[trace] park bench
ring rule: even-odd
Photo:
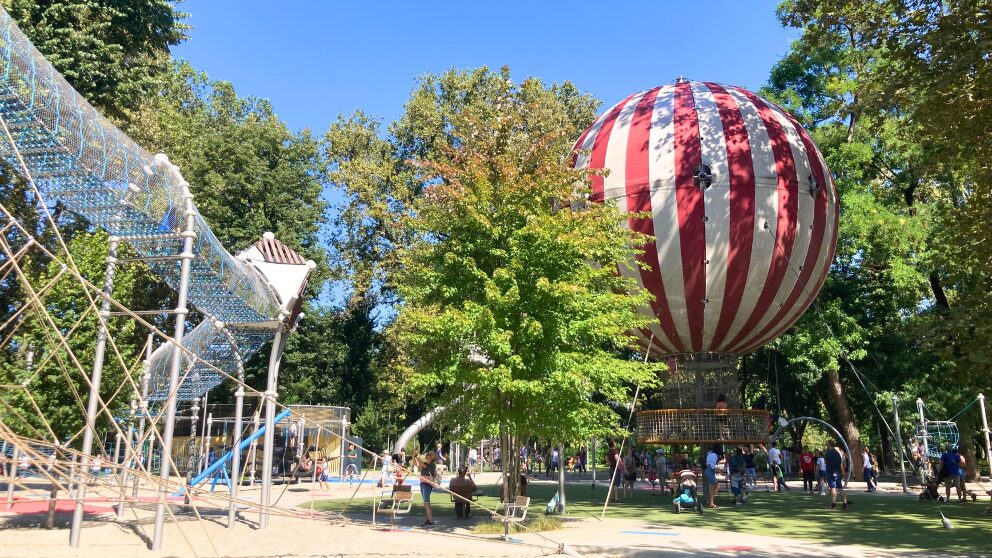
[[[382,491],[382,496],[378,508],[378,513],[390,516],[390,528],[394,527],[394,522],[397,516],[409,514],[412,508],[413,496],[411,485],[395,485],[391,491]]]
[[[517,496],[512,503],[505,503],[501,504],[502,510],[502,514],[497,508],[497,512],[493,514],[493,519],[510,523],[516,523],[525,521],[530,502],[530,498],[525,496]]]

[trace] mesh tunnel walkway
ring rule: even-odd
[[[18,155],[47,203],[58,203],[131,246],[167,285],[178,289],[189,185],[163,155],[150,155],[82,98],[35,48],[6,12],[0,9],[0,111],[16,147],[16,154],[5,137],[0,144],[0,154],[21,171]],[[179,392],[180,401],[202,396],[224,379],[210,365],[233,374],[234,352],[246,359],[271,339],[285,305],[266,278],[249,264],[227,252],[194,207],[194,238],[188,297],[191,304],[209,318],[184,337],[186,367],[193,366]],[[153,358],[153,400],[166,398],[162,387],[168,385],[168,363],[175,347],[163,345]],[[227,324],[231,337],[212,326],[218,321]],[[190,354],[197,355],[202,364],[191,363]],[[232,339],[241,345],[231,346]]]

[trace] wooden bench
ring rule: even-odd
[[[409,514],[412,508],[413,498],[412,485],[395,485],[391,491],[382,491],[382,496],[377,511],[378,513],[390,516],[390,528],[393,528],[395,519],[397,516]]]

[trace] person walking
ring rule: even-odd
[[[769,470],[772,474],[772,483],[774,484],[778,481],[774,471],[774,465],[781,466],[783,456],[781,450],[777,447],[777,443],[773,442],[770,449],[768,451],[768,462]]]
[[[381,477],[379,481],[379,487],[385,487],[391,485],[394,477],[393,472],[393,461],[388,451],[389,450],[383,450],[381,458],[382,462],[381,471]]]
[[[706,483],[707,497],[707,508],[717,508],[715,501],[716,496],[719,489],[719,484],[716,475],[716,469],[719,462],[722,449],[719,445],[714,445],[707,454],[705,460],[705,468],[703,476]]]
[[[610,441],[608,446],[607,457],[610,479],[609,489],[611,496],[611,502],[620,503],[619,487],[621,486],[622,479],[618,469],[620,460],[615,441]]]
[[[811,494],[813,491],[815,463],[815,458],[808,448],[804,446],[799,457],[799,462],[801,473],[802,473],[804,493]]]
[[[425,510],[426,516],[426,520],[420,525],[423,527],[432,527],[435,525],[432,512],[431,497],[433,490],[437,485],[436,479],[438,478],[437,461],[437,457],[435,451],[429,451],[424,457],[424,464],[421,469],[419,478],[420,484],[420,489]]]
[[[875,475],[874,466],[870,452],[866,449],[864,449],[862,454],[863,466],[863,479],[865,482],[867,487],[866,492],[874,492],[877,488],[877,482],[875,479]]]
[[[621,465],[622,469],[621,473],[622,481],[623,495],[621,501],[628,499],[632,496],[634,484],[637,479],[637,471],[636,458],[633,449],[628,449],[628,454],[624,457]]]
[[[946,484],[946,500],[950,503],[950,493],[952,485],[955,488],[958,501],[962,503],[963,499],[959,479],[961,472],[960,465],[961,461],[957,447],[949,446],[941,456],[941,469],[940,476]]]
[[[828,448],[824,455],[828,485],[830,489],[831,501],[829,508],[835,510],[838,493],[842,499],[842,509],[847,509],[850,505],[843,484],[846,471],[846,466],[845,457],[843,452],[832,440],[828,442]]]
[[[753,451],[749,448],[744,448],[744,454],[743,454],[745,466],[745,484],[749,483],[752,487],[756,487],[756,466]]]
[[[966,464],[966,459],[963,454],[958,453],[960,458],[959,467],[959,491],[962,496],[961,497],[960,503],[963,503],[967,501],[968,493],[966,486],[967,469]]]
[[[321,456],[318,461],[316,470],[316,474],[318,478],[320,490],[326,491],[330,491],[328,464],[325,457]]]
[[[734,505],[741,505],[747,503],[747,492],[746,485],[744,481],[745,473],[745,463],[743,450],[738,447],[735,451],[734,456],[729,460],[728,465],[730,489],[733,495]]]
[[[825,495],[827,486],[827,476],[826,465],[824,456],[824,452],[821,450],[817,452],[816,464],[818,487],[818,491],[821,496]]]
[[[349,443],[346,455],[346,465],[345,474],[347,477],[350,485],[353,478],[358,475],[358,453],[354,444],[353,443]]]
[[[476,464],[478,460],[478,452],[476,448],[472,447],[468,452],[468,465],[470,470],[474,472]]]

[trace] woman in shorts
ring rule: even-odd
[[[430,451],[423,457],[424,464],[420,471],[420,489],[427,518],[421,525],[423,527],[433,527],[432,507],[430,501],[431,493],[436,485],[437,469],[437,457],[435,451]]]

